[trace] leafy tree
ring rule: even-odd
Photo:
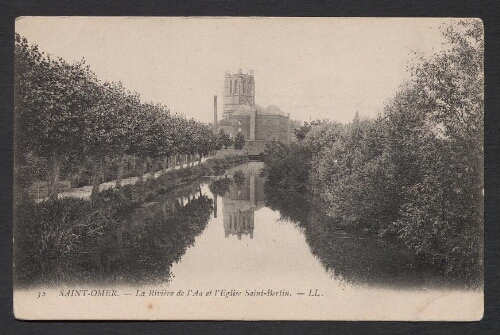
[[[93,170],[92,195],[95,196],[99,189],[99,184],[105,179],[105,170],[106,158],[110,159],[117,157],[121,157],[127,148],[126,143],[130,118],[127,114],[128,110],[124,107],[125,96],[124,89],[120,83],[106,83],[95,87],[98,92],[93,107],[85,114],[83,143],[84,147],[83,153],[92,163]]]
[[[243,134],[239,133],[238,133],[235,138],[234,141],[234,147],[236,150],[240,150],[244,148],[245,144],[245,140]]]
[[[233,177],[236,184],[241,185],[244,183],[246,178],[244,172],[241,170],[237,170],[236,172],[235,170]]]
[[[156,171],[157,170],[158,160],[166,156],[170,156],[173,151],[172,143],[174,142],[172,134],[173,130],[169,110],[163,105],[150,103],[144,105],[146,114],[148,115],[147,120],[147,129],[144,144],[143,142],[146,156],[151,160],[150,169],[150,177],[153,178]]]
[[[74,139],[83,137],[84,125],[83,118],[93,106],[97,92],[97,80],[83,60],[70,65],[62,59],[54,59],[41,53],[36,46],[29,46],[27,40],[16,35],[15,111],[16,115],[16,143],[24,154],[30,150],[38,156],[47,158],[47,165],[49,198],[57,199],[58,187],[62,158],[82,149],[82,143]]]
[[[296,132],[299,141],[289,146],[274,144],[265,150],[267,184],[273,191],[273,199],[285,198],[295,190],[310,191],[317,201],[325,203],[325,214],[332,220],[323,220],[323,230],[337,225],[359,229],[370,229],[383,235],[397,238],[422,259],[447,272],[458,274],[472,282],[481,277],[482,254],[483,132],[483,32],[480,20],[465,20],[446,28],[444,34],[448,43],[442,51],[430,57],[421,57],[410,67],[412,79],[402,86],[392,99],[388,100],[381,115],[375,120],[362,120],[357,114],[352,123],[344,125],[323,121],[311,126],[307,124]],[[285,204],[288,209],[295,206]]]
[[[120,98],[119,112],[121,116],[115,127],[117,127],[116,131],[116,135],[114,138],[114,146],[117,150],[118,162],[118,167],[116,181],[116,187],[120,189],[124,171],[125,159],[126,155],[134,155],[135,153],[134,143],[136,142],[136,135],[134,130],[136,119],[136,115],[140,109],[140,98],[138,93],[120,90],[119,98]]]
[[[382,120],[360,120],[356,118],[351,125],[345,128],[331,147],[325,147],[318,156],[318,167],[313,178],[316,192],[327,205],[326,214],[343,226],[353,228],[371,228],[376,231],[381,228],[385,228],[394,218],[397,208],[393,200],[395,188],[395,183],[392,177],[394,169],[389,156],[383,153],[385,138],[385,128]]]
[[[233,183],[232,179],[225,177],[227,178],[223,178],[212,181],[212,182],[209,186],[210,191],[216,196],[223,196],[228,192],[229,192],[231,184]]]
[[[217,145],[216,139],[210,126],[206,124],[196,122],[195,126],[194,126],[197,130],[194,136],[194,143],[195,151],[199,156],[199,163],[201,164],[202,157],[208,155],[211,151],[216,149]]]
[[[296,138],[300,141],[304,140],[306,135],[310,130],[312,126],[308,122],[304,122],[304,124],[298,128],[295,128],[293,131]]]
[[[233,142],[229,134],[228,134],[222,129],[218,132],[217,139],[218,147],[222,148],[223,146],[226,150],[229,146],[233,145]]]
[[[480,20],[466,20],[447,27],[444,34],[448,41],[448,48],[430,58],[420,58],[419,63],[412,68],[412,81],[406,89],[398,95],[387,109],[388,120],[391,125],[391,149],[395,158],[397,153],[402,158],[394,160],[399,172],[396,176],[401,187],[400,196],[402,203],[400,209],[400,217],[396,222],[394,228],[400,238],[412,249],[421,254],[425,254],[434,263],[442,265],[450,272],[461,272],[466,276],[476,275],[482,263],[481,248],[483,171],[483,141],[483,32]],[[412,174],[405,158],[420,168]]]
[[[200,145],[199,135],[199,128],[197,122],[193,119],[189,119],[186,124],[186,129],[184,141],[185,141],[185,151],[187,155],[188,167],[192,162],[192,158],[197,152]]]
[[[338,138],[340,133],[344,127],[343,125],[339,123],[326,120],[320,120],[311,122],[311,129],[307,132],[303,142],[303,144],[309,147],[312,154],[317,155],[320,153],[323,148],[331,146]]]

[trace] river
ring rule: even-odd
[[[102,236],[81,247],[85,251],[75,256],[63,275],[63,285],[47,287],[44,298],[22,306],[23,312],[40,313],[46,303],[57,305],[59,318],[114,319],[151,319],[322,320],[476,320],[482,316],[483,290],[464,289],[460,283],[420,265],[418,258],[397,245],[367,233],[330,229],[320,208],[311,204],[306,195],[284,194],[266,187],[266,177],[259,174],[264,163],[250,162],[230,168],[223,176],[206,178],[166,192],[161,184],[138,190],[148,194],[147,201],[118,216],[115,225],[106,228]],[[72,292],[76,288],[95,289],[104,287],[114,290],[117,297],[93,300],[92,306],[61,298],[61,292]],[[31,298],[41,290],[38,285],[35,293],[31,290],[15,290],[15,304]],[[86,275],[91,281],[70,279]]]
[[[266,177],[260,174],[264,163],[251,162],[229,168],[225,176],[212,178],[193,184],[187,195],[175,198],[183,206],[203,207],[204,199],[213,199],[211,210],[189,210],[191,217],[203,218],[193,231],[196,236],[180,247],[178,257],[160,257],[174,260],[169,268],[168,278],[157,278],[159,290],[184,293],[186,299],[177,301],[174,305],[161,306],[172,318],[184,318],[188,314],[191,318],[256,319],[431,319],[476,317],[482,297],[481,292],[463,290],[458,283],[419,264],[418,258],[397,245],[366,233],[327,229],[321,209],[313,206],[302,196],[282,195],[279,190],[266,189]],[[157,267],[163,261],[156,261]]]
[[[189,248],[179,262],[172,266],[171,271],[173,278],[170,285],[207,288],[215,283],[221,288],[239,287],[244,282],[248,288],[272,288],[278,290],[282,288],[317,287],[321,284],[339,285],[325,269],[317,258],[312,253],[301,230],[289,222],[280,220],[280,213],[265,206],[264,177],[258,175],[263,163],[251,162],[231,169],[226,173],[231,176],[238,171],[244,172],[244,179],[238,182],[232,181],[227,192],[222,196],[214,196],[206,183],[201,185],[202,192],[216,201],[213,214],[202,234],[197,237],[193,246]]]

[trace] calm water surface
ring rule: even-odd
[[[326,222],[321,210],[311,205],[307,195],[283,194],[283,190],[267,189],[264,177],[259,175],[262,163],[252,162],[229,169],[225,176],[210,178],[166,192],[161,185],[141,191],[150,193],[147,202],[125,214],[98,240],[91,243],[75,263],[80,274],[83,268],[92,279],[128,294],[112,299],[95,300],[99,308],[84,310],[87,318],[205,319],[373,320],[478,320],[482,312],[483,295],[481,290],[453,290],[461,284],[419,265],[418,258],[401,247],[367,233],[338,230]],[[78,318],[83,312],[76,300],[61,299],[55,291],[29,305],[34,314],[46,309],[47,302],[59,306],[61,315],[70,319]],[[177,292],[183,291],[186,296],[150,296],[150,290]],[[32,297],[33,291],[16,291],[17,302]],[[145,291],[145,297],[137,297],[135,291]],[[68,277],[77,272],[66,271]],[[73,289],[72,280],[65,280]],[[204,293],[196,297],[195,291]]]
[[[173,277],[170,286],[202,287],[211,286],[215,283],[222,288],[230,288],[241,287],[243,283],[249,288],[270,288],[274,289],[316,287],[321,284],[337,285],[339,284],[312,253],[300,228],[289,222],[280,220],[280,213],[265,206],[264,177],[258,175],[264,164],[257,162],[251,162],[231,169],[226,173],[233,176],[236,171],[243,171],[245,179],[238,182],[233,181],[224,196],[215,196],[210,190],[208,184],[201,184],[201,192],[216,201],[213,213],[203,233],[196,238],[194,246],[188,248],[184,256],[170,269]]]
[[[250,287],[278,289],[282,287],[308,293],[311,288],[344,289],[349,286],[358,286],[422,289],[450,287],[460,287],[462,283],[421,265],[418,258],[403,247],[363,232],[351,232],[330,228],[320,208],[312,208],[305,197],[288,194],[266,188],[264,176],[259,175],[264,163],[251,162],[230,169],[224,177],[213,179],[202,184],[199,193],[214,200],[213,210],[206,227],[184,254],[171,268],[171,286],[203,287],[214,282],[223,287],[239,287],[243,282]]]

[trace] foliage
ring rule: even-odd
[[[233,177],[236,184],[240,185],[244,183],[245,179],[245,175],[243,171],[241,170],[237,170],[236,172],[235,170]]]
[[[16,261],[14,272],[15,277],[20,283],[36,278],[43,277],[46,283],[55,283],[76,275],[72,270],[78,264],[72,256],[81,252],[83,244],[86,240],[91,240],[103,235],[108,226],[115,225],[117,212],[109,204],[102,201],[96,202],[90,202],[77,199],[66,199],[55,201],[48,201],[37,204],[25,201],[16,213],[16,224],[14,230],[14,235],[16,240],[14,253]]]
[[[305,123],[301,126],[293,130],[294,135],[298,141],[302,141],[305,137],[307,133],[311,130],[312,126],[307,122],[303,122]]]
[[[314,193],[329,205],[326,214],[340,224],[347,227],[360,227],[377,230],[393,220],[395,204],[393,200],[395,188],[392,163],[387,155],[383,153],[384,141],[384,129],[382,121],[355,120],[351,125],[338,134],[337,140],[330,146],[323,148],[315,160],[317,168],[311,179]]]
[[[461,21],[443,31],[450,47],[429,59],[423,59],[412,69],[413,81],[385,108],[390,131],[388,154],[393,156],[397,164],[396,180],[400,186],[399,197],[401,201],[399,216],[390,230],[398,236],[415,252],[426,255],[430,262],[441,265],[449,272],[459,272],[466,276],[477,277],[482,264],[482,245],[483,137],[483,32],[480,20]],[[407,161],[412,162],[413,166],[408,166]]]
[[[273,141],[266,146],[264,153],[264,160],[265,166],[262,171],[268,176],[267,182],[282,187],[295,188],[299,191],[305,191],[304,185],[308,180],[310,166],[311,154],[309,148],[299,144],[293,143],[289,145],[277,141]],[[295,184],[291,182],[295,180]]]
[[[306,191],[317,201],[325,204],[324,213],[329,219],[322,225],[325,232],[332,227],[369,231],[396,239],[425,261],[447,273],[454,273],[472,282],[480,280],[482,264],[483,148],[483,36],[481,23],[477,20],[465,20],[443,30],[448,43],[444,50],[428,58],[418,57],[410,68],[412,79],[387,101],[382,113],[375,120],[361,120],[357,114],[351,123],[343,125],[324,120],[305,125],[295,131],[298,141],[290,145],[274,144],[265,151],[267,185],[273,190],[271,200]],[[277,190],[284,190],[281,195],[276,197]]]
[[[224,196],[230,190],[230,186],[232,183],[232,179],[225,177],[227,178],[223,178],[219,179],[213,181],[209,186],[210,191],[215,195],[220,196]]]
[[[151,283],[168,280],[170,266],[182,256],[188,246],[194,244],[194,237],[202,231],[208,221],[212,208],[212,200],[200,194],[199,181],[214,165],[231,164],[244,161],[247,157],[239,155],[209,159],[201,165],[179,170],[172,170],[156,179],[148,179],[142,184],[124,186],[120,189],[110,189],[99,193],[90,201],[69,198],[37,203],[30,201],[21,202],[16,209],[16,224],[14,228],[15,248],[15,262],[14,274],[18,285],[39,283],[50,284],[73,283],[98,279],[112,284],[132,279],[136,282]],[[179,204],[176,197],[189,199],[188,204]],[[222,177],[221,184],[231,184],[231,179]]]
[[[245,144],[245,140],[243,134],[239,133],[238,133],[235,138],[234,141],[234,147],[236,150],[240,150],[244,148]]]
[[[64,177],[74,180],[76,184],[91,176],[95,197],[100,183],[107,180],[106,175],[110,165],[115,169],[111,173],[116,176],[118,188],[124,173],[125,155],[136,157],[138,161],[132,170],[141,178],[149,164],[149,171],[156,170],[159,161],[172,162],[172,157],[176,157],[175,161],[184,161],[186,156],[200,155],[198,159],[231,144],[225,135],[214,135],[209,125],[171,113],[167,107],[153,102],[141,102],[138,94],[125,89],[121,83],[101,82],[86,64],[84,60],[70,64],[59,58],[54,58],[40,51],[36,45],[29,45],[26,39],[16,34],[15,45],[15,144],[16,148],[15,167],[16,193],[21,194],[38,176],[31,172],[34,167],[38,172],[43,170],[30,165],[34,159],[45,164],[44,170],[49,184],[49,197],[56,200],[61,171],[66,172]]]
[[[227,149],[229,146],[233,145],[233,142],[229,134],[228,134],[222,129],[221,129],[218,134],[217,141],[219,148],[225,147],[223,148]]]
[[[15,276],[20,284],[33,282],[56,283],[94,279],[117,281],[129,274],[137,275],[137,281],[150,281],[154,278],[144,278],[144,272],[160,278],[167,278],[170,264],[179,258],[208,221],[212,204],[210,199],[203,196],[190,200],[188,204],[154,212],[155,216],[136,236],[123,231],[125,215],[158,198],[181,185],[190,183],[208,174],[216,167],[223,167],[242,160],[242,156],[211,160],[204,164],[181,170],[171,170],[157,179],[151,179],[140,185],[127,185],[118,190],[97,191],[100,183],[115,175],[118,184],[123,176],[143,175],[147,164],[154,173],[158,161],[165,160],[171,164],[181,161],[181,156],[198,154],[200,158],[222,147],[209,126],[181,115],[172,115],[167,107],[153,102],[141,102],[138,93],[127,91],[121,83],[100,82],[83,60],[70,64],[59,58],[55,59],[39,51],[37,45],[29,45],[26,39],[16,34],[15,55],[15,215]],[[57,199],[60,177],[70,179],[73,184],[81,186],[92,179],[93,188],[92,201],[77,199]],[[33,182],[46,179],[49,185],[49,199],[36,204],[26,191]],[[157,265],[160,254],[165,266]],[[168,222],[165,227],[160,224],[164,221]]]

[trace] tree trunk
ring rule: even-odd
[[[200,153],[199,156],[198,165],[201,165],[202,157],[202,153]]]
[[[165,203],[161,204],[162,213],[163,215],[163,219],[166,220],[168,216],[167,206],[167,202],[163,202]]]
[[[149,178],[151,179],[155,179],[155,174],[157,167],[157,159],[155,158],[151,158],[150,174]]]
[[[118,164],[118,168],[116,182],[115,188],[120,189],[122,185],[122,181],[124,172],[125,154],[122,153],[120,156]]]
[[[133,158],[132,161],[132,170],[134,175],[137,176],[137,170],[136,170],[137,168],[136,155],[133,155],[132,158]]]
[[[47,168],[48,173],[47,180],[48,195],[49,199],[53,200],[57,200],[58,196],[59,188],[60,166],[60,158],[58,154],[54,153],[51,160],[47,162],[52,165]]]
[[[144,174],[147,168],[147,162],[145,159],[144,161],[139,163],[139,168],[138,183],[141,184],[144,182]]]
[[[95,197],[98,194],[99,190],[99,186],[101,181],[102,171],[102,166],[103,160],[100,156],[96,161],[93,167],[93,177],[92,186],[91,197]]]
[[[218,201],[217,195],[214,195],[214,218],[217,218],[217,210],[218,212],[217,205],[217,199]]]
[[[178,162],[181,170],[182,168],[183,170],[183,155],[179,154],[178,157]]]
[[[100,160],[101,172],[100,170],[101,176],[101,181],[104,183],[106,180],[106,171],[107,173],[106,165],[106,161],[103,155]]]
[[[163,174],[166,174],[167,172],[167,171],[169,164],[169,158],[168,156],[164,158],[163,161]]]

